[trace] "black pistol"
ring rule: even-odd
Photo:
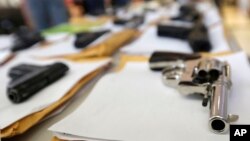
[[[118,25],[127,27],[132,28],[136,28],[143,24],[145,20],[145,19],[144,15],[135,15],[129,18],[119,17],[115,17],[113,22],[114,22],[115,25]]]
[[[189,44],[193,51],[194,52],[209,52],[212,48],[209,38],[208,34],[208,30],[202,22],[202,16],[191,6],[184,6],[180,8],[180,15],[177,17],[172,18],[170,21],[163,21],[158,24],[157,29],[157,35],[161,37],[166,37],[175,38],[183,40],[187,40]]]
[[[11,51],[14,52],[15,52],[27,49],[31,47],[35,44],[37,43],[45,40],[43,36],[42,36],[40,32],[34,31],[29,30],[27,27],[21,27],[18,31],[13,34],[14,38],[14,44],[11,48]]]
[[[109,30],[103,30],[105,31],[91,32],[85,32],[77,33],[76,35],[76,39],[74,43],[74,46],[77,48],[84,48],[86,47],[93,42],[99,38],[103,35],[111,31]]]
[[[187,40],[193,51],[194,52],[210,52],[212,48],[212,46],[209,39],[208,31],[204,24],[200,23],[197,23],[190,34],[189,35]]]
[[[7,88],[7,94],[9,99],[14,103],[20,103],[26,100],[47,86],[58,80],[66,74],[66,73],[69,69],[65,64],[61,63],[54,63],[54,64],[46,66],[39,66],[26,64],[22,64],[11,68],[8,75],[12,79]]]
[[[177,16],[170,19],[173,20],[179,20],[189,22],[194,22],[199,21],[202,17],[200,13],[198,12],[194,6],[195,5],[184,5],[182,6],[181,6],[179,10],[180,12],[181,13]]]

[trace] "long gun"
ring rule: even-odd
[[[203,100],[202,104],[205,108],[210,101],[210,110],[209,127],[212,132],[217,133],[227,133],[229,128],[229,123],[237,121],[239,115],[228,114],[228,99],[230,94],[230,90],[232,85],[231,78],[231,71],[230,66],[227,62],[223,62],[215,59],[207,59],[199,58],[197,59],[193,59],[185,61],[181,60],[175,60],[177,61],[171,60],[171,64],[165,64],[165,68],[162,72],[162,76],[164,84],[168,86],[176,88],[181,94],[185,95],[198,94],[203,96]],[[150,62],[150,65],[157,62]]]
[[[39,91],[63,77],[69,69],[65,64],[61,63],[54,63],[54,64],[46,66],[39,66],[26,64],[22,64],[14,67],[9,71],[9,75],[12,79],[7,88],[7,90],[8,98],[14,103],[20,103],[26,100],[35,94]]]

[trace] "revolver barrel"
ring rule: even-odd
[[[211,96],[210,116],[209,123],[210,130],[216,133],[224,133],[224,132],[228,131],[229,126],[227,109],[228,103],[229,85],[224,82],[221,83],[216,85],[212,87],[213,94]]]
[[[235,115],[229,115],[228,112],[228,98],[230,93],[231,85],[232,85],[230,80],[230,67],[228,64],[224,66],[222,72],[223,75],[220,75],[219,79],[212,85],[211,90],[211,96],[210,113],[209,126],[211,130],[212,131],[216,133],[225,133],[228,131],[230,122],[233,122],[237,120],[239,116]]]

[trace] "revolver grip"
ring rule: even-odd
[[[164,69],[166,67],[173,64],[183,62],[179,60],[181,60],[185,61],[198,59],[202,57],[201,56],[200,54],[189,54],[173,52],[154,52],[151,56],[149,61],[150,65],[150,69],[156,71],[160,71]]]

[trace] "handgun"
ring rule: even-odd
[[[9,99],[14,103],[20,103],[26,100],[44,88],[58,80],[65,75],[68,70],[69,70],[68,66],[63,63],[58,62],[53,64],[45,66],[40,66],[28,64],[21,64],[14,67],[10,69],[8,75],[11,79],[11,80],[7,88],[7,94]]]
[[[212,48],[209,38],[208,34],[208,30],[202,22],[202,16],[193,8],[188,6],[184,7],[180,7],[180,15],[177,17],[175,17],[170,20],[166,21],[162,21],[158,24],[157,29],[157,35],[161,37],[166,37],[175,38],[183,40],[187,40],[189,44],[193,51],[194,52],[209,52]]]
[[[114,24],[116,25],[120,25],[130,28],[136,28],[144,23],[145,18],[144,15],[135,15],[129,18],[119,17],[115,17],[114,20]]]
[[[14,43],[12,47],[11,46],[11,51],[14,52],[15,52],[27,49],[31,47],[35,44],[37,43],[45,40],[43,36],[42,36],[40,32],[34,31],[29,30],[27,27],[21,27],[20,29],[13,34],[14,39]]]
[[[207,106],[210,102],[210,109],[209,128],[212,132],[220,134],[227,133],[229,128],[229,124],[238,120],[239,116],[237,115],[228,114],[228,101],[230,93],[230,90],[232,86],[231,77],[231,72],[230,65],[226,62],[215,59],[198,58],[196,59],[187,60],[185,61],[180,59],[172,60],[171,64],[165,64],[165,67],[162,72],[162,78],[165,85],[172,87],[178,90],[181,94],[186,95],[196,94],[197,95],[202,95],[203,97],[202,106]]]
[[[84,48],[86,47],[93,42],[99,38],[103,35],[111,31],[109,30],[102,30],[104,31],[90,32],[85,32],[77,33],[76,35],[76,39],[74,43],[74,44],[76,48]]]
[[[196,22],[200,20],[201,20],[202,16],[201,15],[196,9],[194,5],[189,4],[187,5],[182,5],[179,10],[179,15],[175,17],[171,18],[171,20],[176,20],[190,22]]]

